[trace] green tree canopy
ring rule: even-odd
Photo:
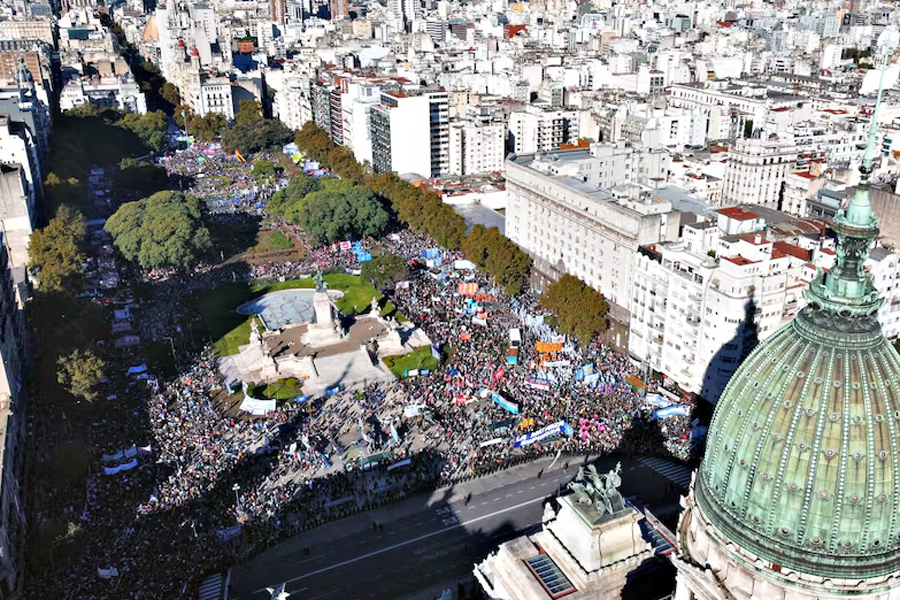
[[[606,317],[608,305],[603,295],[572,275],[564,274],[559,281],[548,285],[540,299],[541,306],[553,313],[556,327],[564,334],[573,334],[583,343],[589,343],[593,338],[607,329],[608,323]]]
[[[235,117],[234,126],[226,131],[222,139],[223,147],[228,153],[238,148],[244,155],[279,146],[291,139],[291,133],[280,121],[264,118],[259,103],[255,101],[244,100],[239,103],[239,109]]]
[[[64,180],[55,173],[50,171],[44,182],[44,210],[51,213],[63,205],[68,205],[80,209],[88,210],[93,206],[85,185],[79,179],[72,177]]]
[[[189,118],[188,125],[188,132],[198,140],[204,142],[212,142],[226,130],[228,125],[227,121],[224,115],[217,113],[209,113],[204,116],[195,115]]]
[[[167,147],[167,121],[165,113],[159,109],[142,115],[133,113],[126,114],[119,120],[118,125],[130,131],[140,138],[147,148],[159,154],[164,152]]]
[[[486,228],[478,223],[467,236],[461,241],[461,247],[467,258],[493,276],[498,284],[509,294],[514,295],[520,293],[530,272],[532,264],[532,259],[506,237],[502,235],[496,227]]]
[[[168,81],[161,85],[159,93],[161,98],[173,106],[179,105],[181,101],[180,93],[177,87]]]
[[[307,154],[310,159],[316,161],[325,162],[331,151],[335,146],[327,132],[320,128],[312,121],[307,121],[300,130],[296,132],[294,140],[298,147]]]
[[[252,174],[258,176],[274,176],[276,173],[276,169],[274,163],[268,160],[260,159],[253,163]]]
[[[64,386],[73,395],[89,401],[96,399],[95,388],[104,375],[106,364],[104,360],[89,350],[83,352],[77,349],[68,355],[59,357],[57,364],[58,368],[57,375],[58,382]]]
[[[131,191],[151,191],[158,190],[166,186],[168,178],[165,168],[159,165],[131,158],[125,158],[120,163],[120,167],[115,176],[116,182],[120,188]]]
[[[197,263],[212,246],[210,233],[203,223],[205,204],[197,198],[176,192],[158,192],[143,200],[123,204],[108,220],[104,229],[112,236],[114,243],[126,259],[138,262],[143,268],[164,267],[186,267]]]
[[[373,286],[382,291],[393,289],[396,284],[409,278],[409,268],[408,261],[402,257],[390,253],[386,253],[362,264],[361,277],[365,280],[373,284]]]
[[[300,222],[314,243],[320,244],[368,236],[380,236],[388,224],[389,216],[375,197],[367,188],[342,180],[332,179],[325,182],[322,189],[308,194],[300,210]]]
[[[319,180],[300,171],[290,182],[286,187],[278,191],[266,205],[267,213],[274,216],[280,216],[294,222],[300,222],[300,211],[308,194],[322,188]]]
[[[86,259],[84,248],[86,233],[85,223],[81,213],[67,205],[62,205],[44,228],[33,232],[30,239],[29,252],[29,266],[39,280],[41,289],[50,292],[70,290],[76,287],[77,278],[83,271],[83,264]]]

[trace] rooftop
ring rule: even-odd
[[[746,211],[739,207],[729,207],[727,208],[719,209],[717,212],[729,218],[741,221],[753,220],[759,218],[758,214],[748,211]]]
[[[746,258],[740,255],[738,255],[734,257],[722,257],[723,259],[733,263],[740,266],[744,266],[752,264],[759,261],[753,261]]]

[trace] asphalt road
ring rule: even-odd
[[[571,480],[577,468],[570,458],[570,469],[564,474],[559,463],[538,478],[537,472],[548,467],[550,460],[546,459],[484,478],[332,523],[302,534],[234,569],[231,578],[229,600],[267,600],[265,588],[285,584],[292,598],[308,600],[404,598],[446,582],[451,583],[470,574],[474,564],[496,549],[498,544],[522,534],[540,522],[544,501],[553,496]],[[650,508],[672,507],[678,496],[667,481],[635,461],[623,462],[623,495],[639,497]],[[597,465],[601,472],[614,467],[616,459],[602,459]],[[464,500],[470,491],[473,497],[467,505]]]

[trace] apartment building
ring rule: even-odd
[[[352,151],[355,157],[360,163],[372,161],[371,112],[373,106],[381,99],[381,84],[364,81],[358,82],[351,81],[346,83],[341,103],[342,117],[342,143]]]
[[[112,107],[124,112],[143,114],[147,112],[146,98],[133,76],[129,75],[102,77],[96,76],[80,78],[74,78],[67,82],[60,93],[59,102],[60,110],[65,111],[87,103],[103,107]]]
[[[281,88],[275,94],[273,104],[273,115],[286,125],[289,129],[298,130],[308,121],[312,119],[310,100],[310,79],[304,75],[285,73]]]
[[[449,134],[449,174],[463,176],[502,171],[505,157],[505,124],[501,122],[485,123],[466,121],[458,121],[450,123]]]
[[[758,342],[766,339],[797,314],[806,304],[803,293],[819,268],[832,268],[836,257],[832,239],[819,234],[792,236],[779,240],[778,228],[771,229],[757,213],[736,206],[719,210],[717,220],[685,226],[682,240],[657,244],[639,249],[634,279],[629,340],[629,353],[648,367],[669,377],[684,391],[698,394],[714,404],[737,367]],[[900,260],[893,250],[877,247],[864,265],[884,302],[878,314],[885,336],[895,340],[900,334]]]
[[[805,98],[781,91],[771,90],[764,86],[747,83],[733,83],[725,81],[708,81],[700,84],[675,84],[671,86],[667,105],[672,108],[681,108],[704,114],[708,119],[707,139],[718,140],[740,137],[745,134],[745,130],[761,127],[766,121],[769,110],[797,107]]]
[[[527,105],[523,111],[514,111],[509,114],[508,125],[508,149],[517,154],[529,154],[537,152],[554,150],[575,140],[579,129],[579,112],[575,110],[554,109],[547,105]]]
[[[444,90],[399,88],[381,91],[380,101],[371,108],[370,132],[372,143],[372,163],[376,173],[394,171],[401,174],[413,173],[428,178],[440,177],[449,173],[450,162],[449,135],[449,108],[448,95]]]
[[[788,173],[795,167],[798,154],[798,150],[791,139],[779,138],[777,134],[771,134],[764,139],[754,138],[741,138],[736,140],[734,145],[730,150],[722,190],[722,205],[758,204],[770,208],[780,209],[782,202],[782,187]]]
[[[18,20],[8,19],[0,21],[0,40],[7,40],[11,41],[20,40],[39,40],[47,44],[52,47],[56,44],[55,35],[55,28],[52,20],[48,19],[34,19]]]
[[[602,293],[611,304],[613,316],[626,322],[631,303],[631,285],[634,274],[636,250],[639,246],[677,239],[681,213],[672,209],[672,204],[646,193],[636,200],[620,200],[592,181],[605,180],[601,177],[587,179],[578,173],[585,163],[606,164],[603,156],[592,156],[591,150],[565,150],[551,155],[519,155],[510,157],[506,162],[508,205],[506,215],[506,235],[535,259],[536,268],[552,279],[565,272],[576,276]],[[619,182],[625,172],[617,173]],[[588,170],[599,174],[600,168]]]
[[[26,172],[28,167],[18,164],[0,163],[0,220],[2,224],[8,260],[15,267],[25,267],[28,263],[28,252],[29,240],[37,221],[35,201],[35,189],[29,184]]]

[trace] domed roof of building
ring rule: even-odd
[[[801,573],[826,578],[866,579],[900,571],[900,357],[883,335],[876,315],[882,303],[863,265],[879,228],[868,200],[868,179],[874,154],[874,129],[881,97],[879,93],[858,191],[835,219],[834,229],[838,237],[836,265],[827,273],[819,272],[805,294],[808,304],[796,318],[758,346],[734,374],[716,407],[694,492],[698,507],[730,542],[769,562]]]

